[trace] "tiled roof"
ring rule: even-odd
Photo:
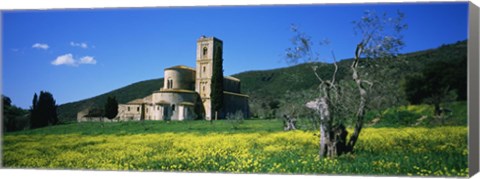
[[[226,76],[223,78],[227,79],[240,82],[241,81],[237,78],[230,76]]]
[[[170,68],[165,68],[165,70],[176,69],[184,69],[194,71],[196,70],[192,68],[187,66],[181,65],[176,65],[178,66],[168,67]]]

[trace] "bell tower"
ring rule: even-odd
[[[208,121],[212,119],[212,107],[210,98],[211,90],[211,80],[213,72],[213,62],[219,60],[223,59],[222,55],[215,55],[218,54],[222,54],[223,46],[223,42],[215,37],[208,37],[202,36],[197,40],[196,63],[196,75],[195,88],[196,92],[200,95],[205,111],[205,117]]]

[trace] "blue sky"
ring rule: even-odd
[[[3,93],[11,98],[14,104],[23,108],[29,108],[34,93],[45,89],[53,94],[58,104],[62,104],[96,96],[139,81],[163,77],[163,68],[181,64],[194,67],[195,59],[196,40],[202,35],[214,36],[224,41],[224,74],[229,75],[252,70],[263,70],[289,66],[284,60],[285,49],[292,46],[290,40],[293,34],[290,30],[290,24],[296,24],[316,41],[326,38],[329,39],[338,59],[351,58],[358,37],[354,36],[351,22],[360,18],[365,10],[370,10],[392,14],[399,10],[406,14],[405,21],[409,27],[404,33],[405,46],[402,53],[434,48],[441,45],[467,39],[468,3],[464,2],[455,3],[379,4],[268,6],[204,7],[194,7],[115,9],[2,11],[2,19],[2,89]]]

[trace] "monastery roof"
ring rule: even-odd
[[[156,103],[158,105],[167,104],[171,104],[169,102],[162,100]]]
[[[143,98],[145,102],[146,101],[152,101],[153,94],[150,95]]]
[[[143,98],[139,98],[134,100],[133,100],[127,103],[128,104],[143,104],[144,102]]]
[[[191,102],[182,102],[180,103],[179,104],[179,105],[190,106],[195,106],[195,104]]]
[[[163,88],[160,90],[154,92],[167,93],[197,93],[196,91],[181,89],[167,89]]]
[[[249,96],[244,94],[231,92],[225,91],[222,93],[229,95],[239,96],[249,98]]]
[[[237,78],[230,76],[224,76],[225,79],[227,79],[239,82],[241,81]]]
[[[178,69],[182,69],[194,71],[196,70],[192,68],[184,65],[176,65],[178,66],[174,66],[167,68],[164,69],[167,70]]]
[[[204,35],[203,35],[196,41],[204,41],[213,40],[211,39],[218,41],[223,42],[223,41],[217,38],[212,36],[213,37],[207,37]]]

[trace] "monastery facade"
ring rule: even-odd
[[[131,101],[125,104],[119,104],[117,119],[122,120],[176,120],[205,119],[210,120],[215,118],[215,111],[212,110],[210,95],[211,91],[211,80],[213,72],[213,63],[219,60],[223,62],[223,41],[214,37],[207,37],[203,36],[197,40],[196,61],[196,69],[181,65],[171,67],[164,70],[164,83],[162,88],[154,92],[149,96]],[[240,92],[240,80],[234,77],[224,76],[223,80],[224,96],[223,102],[224,106],[222,110],[218,112],[218,118],[224,118],[230,113],[242,112],[245,118],[249,118],[249,113],[248,96]]]

